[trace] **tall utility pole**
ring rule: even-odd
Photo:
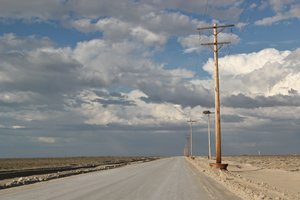
[[[193,143],[192,134],[192,123],[197,122],[195,120],[189,119],[187,122],[189,123],[190,127],[189,144],[190,150],[190,156],[194,155],[193,154],[192,143]]]
[[[221,156],[221,135],[220,114],[220,107],[219,86],[219,79],[218,58],[218,52],[221,47],[225,44],[230,44],[230,42],[218,42],[218,34],[225,28],[234,26],[233,24],[227,25],[217,25],[216,23],[212,25],[214,26],[208,27],[204,27],[198,28],[199,32],[201,30],[213,29],[214,42],[212,43],[204,43],[200,45],[206,45],[213,46],[214,57],[215,65],[215,124],[216,144],[216,162],[214,166],[218,167],[219,168],[225,168],[226,170],[227,164],[226,166],[221,164],[222,163]]]
[[[212,112],[211,112],[208,110],[204,111],[203,110],[203,114],[207,115],[208,121],[208,159],[211,159],[212,158],[211,153],[211,138],[210,123],[210,114],[214,113]]]

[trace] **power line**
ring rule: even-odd
[[[208,4],[209,0],[206,1],[206,6],[204,14],[205,17],[208,13]]]

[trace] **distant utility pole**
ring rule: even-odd
[[[184,156],[189,156],[190,152],[189,154],[189,137],[187,134],[186,138],[186,142],[184,148]]]
[[[192,134],[192,123],[196,122],[197,121],[193,120],[190,118],[187,122],[189,123],[190,127],[190,131],[189,142],[190,152],[190,156],[194,155],[193,154],[192,143],[193,143]]]
[[[208,159],[211,159],[212,158],[211,153],[211,138],[210,123],[210,114],[214,113],[212,112],[211,112],[208,110],[204,111],[203,110],[203,114],[207,115],[208,121],[208,152],[209,156],[208,154]]]
[[[218,52],[222,47],[225,44],[230,44],[230,42],[218,42],[218,34],[228,27],[233,27],[234,25],[233,24],[227,25],[217,25],[216,23],[212,25],[214,26],[208,27],[202,27],[198,28],[199,31],[204,30],[208,30],[212,29],[213,30],[214,42],[212,43],[203,43],[200,45],[204,45],[213,46],[212,50],[213,50],[214,54],[215,68],[215,124],[216,144],[216,167],[223,168],[223,166],[226,170],[227,164],[226,166],[221,164],[222,160],[221,159],[221,135],[220,114],[220,107],[219,86],[219,80],[218,59]]]
[[[192,156],[192,123],[197,122],[196,120],[192,120],[191,116],[190,114],[189,120],[186,121],[189,123],[190,127],[190,132],[188,138],[187,136],[188,151],[187,149],[188,156]],[[175,109],[179,112],[183,114],[188,119],[187,115],[181,110],[178,108],[174,106]]]

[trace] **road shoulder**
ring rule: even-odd
[[[240,197],[233,193],[217,181],[203,172],[203,170],[199,170],[199,168],[187,158],[187,163],[188,167],[194,176],[196,176],[198,180],[199,186],[200,187],[204,188],[212,199],[224,199],[237,200],[241,199]]]

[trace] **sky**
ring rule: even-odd
[[[219,24],[234,24],[234,28],[227,28],[218,34],[220,42],[228,41],[232,44],[222,46],[219,53],[222,150],[223,155],[260,154],[300,154],[300,4],[299,0],[217,0],[213,1],[203,0],[51,0],[0,0],[0,157],[34,157],[128,155],[182,155],[189,127],[186,121],[190,118],[197,121],[193,126],[193,154],[198,155],[207,155],[207,117],[201,113],[205,110],[214,111],[214,63],[212,50],[200,43],[212,42],[212,32],[208,30],[199,32],[197,28]],[[214,142],[214,116],[211,115],[212,138]]]

